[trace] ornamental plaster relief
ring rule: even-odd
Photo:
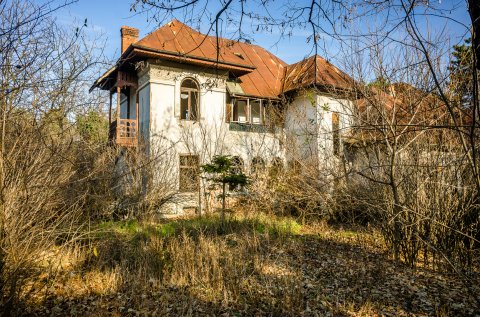
[[[210,90],[224,90],[226,86],[226,76],[216,75],[208,73],[202,72],[198,72],[191,70],[187,71],[182,69],[167,67],[160,67],[155,65],[151,65],[149,73],[149,79],[153,81],[157,80],[164,81],[168,81],[177,82],[187,77],[195,78],[200,84],[203,89]]]

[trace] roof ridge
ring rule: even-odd
[[[249,71],[243,70],[236,74],[243,80],[242,88],[247,95],[270,98],[276,98],[283,93],[291,90],[314,85],[320,85],[337,87],[345,89],[349,86],[349,76],[318,54],[312,55],[292,64],[288,64],[276,55],[260,45],[209,34],[205,34],[176,19],[172,20],[159,27],[132,45],[134,49],[138,48],[155,51],[159,54],[163,54],[167,59],[172,57],[169,55],[182,56],[191,60],[189,62],[194,63],[198,60],[207,60],[212,63],[209,67],[222,64],[234,65],[253,69]]]

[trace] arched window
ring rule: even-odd
[[[181,85],[180,94],[180,103],[181,107],[180,112],[181,112],[180,117],[183,120],[192,120],[196,121],[199,117],[199,86],[195,80],[191,78],[187,78],[182,81]]]
[[[255,174],[261,171],[265,168],[265,161],[260,157],[255,157],[252,159],[251,166],[251,173],[254,174]]]

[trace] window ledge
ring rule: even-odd
[[[232,131],[253,132],[262,133],[266,133],[271,132],[271,130],[268,126],[260,124],[243,123],[237,122],[230,122],[229,126],[229,130]]]
[[[179,125],[185,126],[194,124],[199,122],[199,120],[192,120],[182,119],[178,119]]]

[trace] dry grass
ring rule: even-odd
[[[272,315],[276,316],[297,315],[311,316],[328,315],[362,316],[385,315],[468,315],[478,309],[474,300],[456,279],[426,270],[415,271],[389,259],[379,234],[366,229],[331,227],[324,223],[301,226],[293,219],[258,216],[233,216],[222,231],[218,217],[183,219],[163,223],[113,222],[99,224],[90,244],[65,255],[63,273],[51,286],[46,300],[29,303],[27,312],[42,315],[114,316],[157,315],[229,315]]]

